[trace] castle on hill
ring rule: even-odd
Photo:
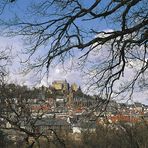
[[[78,89],[78,85],[75,83],[73,83],[70,87],[70,84],[65,80],[56,80],[58,81],[53,81],[51,87],[56,90],[59,91],[66,92],[70,91],[71,88],[71,91],[75,91],[75,93]]]

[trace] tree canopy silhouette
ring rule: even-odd
[[[122,78],[127,67],[134,68],[138,67],[138,69],[134,74],[130,81],[122,88],[118,94],[126,90],[130,89],[132,95],[135,84],[147,70],[148,64],[147,60],[148,54],[147,56],[148,22],[148,4],[147,0],[94,0],[87,2],[80,0],[42,0],[37,1],[33,1],[27,9],[27,14],[30,14],[30,18],[26,16],[26,18],[16,18],[15,21],[3,21],[3,24],[9,27],[10,29],[9,35],[22,35],[27,45],[27,49],[25,52],[29,55],[28,59],[29,63],[40,49],[44,54],[38,59],[36,59],[28,65],[33,68],[45,67],[48,69],[52,62],[58,59],[61,62],[76,56],[81,66],[86,64],[87,73],[90,77],[89,82],[90,86],[95,86],[101,93],[105,93],[107,97],[111,96],[114,90],[113,87],[115,83]],[[92,54],[95,54],[96,57],[94,61],[90,61]],[[142,63],[137,66],[137,64],[133,65],[133,63],[138,63]]]

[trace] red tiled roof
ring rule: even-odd
[[[111,116],[107,118],[113,122],[118,122],[122,121],[123,122],[127,122],[136,123],[140,121],[140,118],[137,117],[133,117],[129,115],[114,115],[116,116]]]

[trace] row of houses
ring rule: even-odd
[[[6,106],[3,110],[3,115],[9,119],[9,120],[1,119],[0,118],[1,126],[8,128],[12,128],[17,125],[22,129],[26,129],[27,131],[39,133],[43,133],[51,135],[54,132],[59,132],[64,134],[70,133],[74,134],[75,133],[81,133],[87,131],[91,132],[95,132],[98,125],[101,124],[112,124],[121,122],[134,124],[140,122],[144,119],[144,120],[148,121],[148,106],[140,103],[130,104],[118,103],[114,101],[110,101],[106,106],[106,100],[97,97],[85,95],[80,88],[76,88],[76,86],[73,86],[73,89],[70,89],[68,84],[65,81],[63,86],[61,81],[59,86],[57,81],[52,88],[55,94],[48,98],[43,97],[39,98],[32,99],[28,98],[24,101],[20,101],[16,98],[13,98],[11,105],[6,101]],[[67,93],[64,93],[66,89]],[[8,121],[11,120],[13,122]]]

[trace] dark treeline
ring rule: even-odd
[[[19,85],[18,85],[11,83],[12,84],[1,85],[0,88],[0,95],[1,93],[0,97],[1,99],[4,98],[21,98],[25,99],[30,98],[28,99],[39,98],[40,96],[40,92],[41,94],[42,90],[41,88],[35,88],[37,87],[31,88],[30,88],[24,85],[23,86]],[[45,92],[44,96],[45,94],[45,97],[49,97],[50,96],[48,92],[44,91]]]
[[[89,130],[80,134],[82,135],[78,134],[73,135],[69,134],[63,137],[62,132],[57,133],[60,139],[62,135],[62,137],[63,141],[66,148],[114,148],[147,148],[148,146],[148,134],[146,125],[142,123],[137,124],[132,126],[127,124],[119,123],[121,124],[109,126],[111,125],[102,126],[104,125],[98,125],[97,130],[95,133],[90,133]],[[22,148],[26,148],[26,144],[25,141],[21,141],[21,143],[18,140],[18,143],[12,143],[6,139],[4,135],[0,131],[0,142],[1,146],[9,148],[11,143],[11,148],[17,148],[21,144]],[[46,138],[42,137],[41,137],[39,141],[40,145],[41,148],[60,148],[63,146],[58,142],[57,138],[54,142],[49,140],[49,142]],[[36,148],[39,146],[35,144],[33,147]]]

